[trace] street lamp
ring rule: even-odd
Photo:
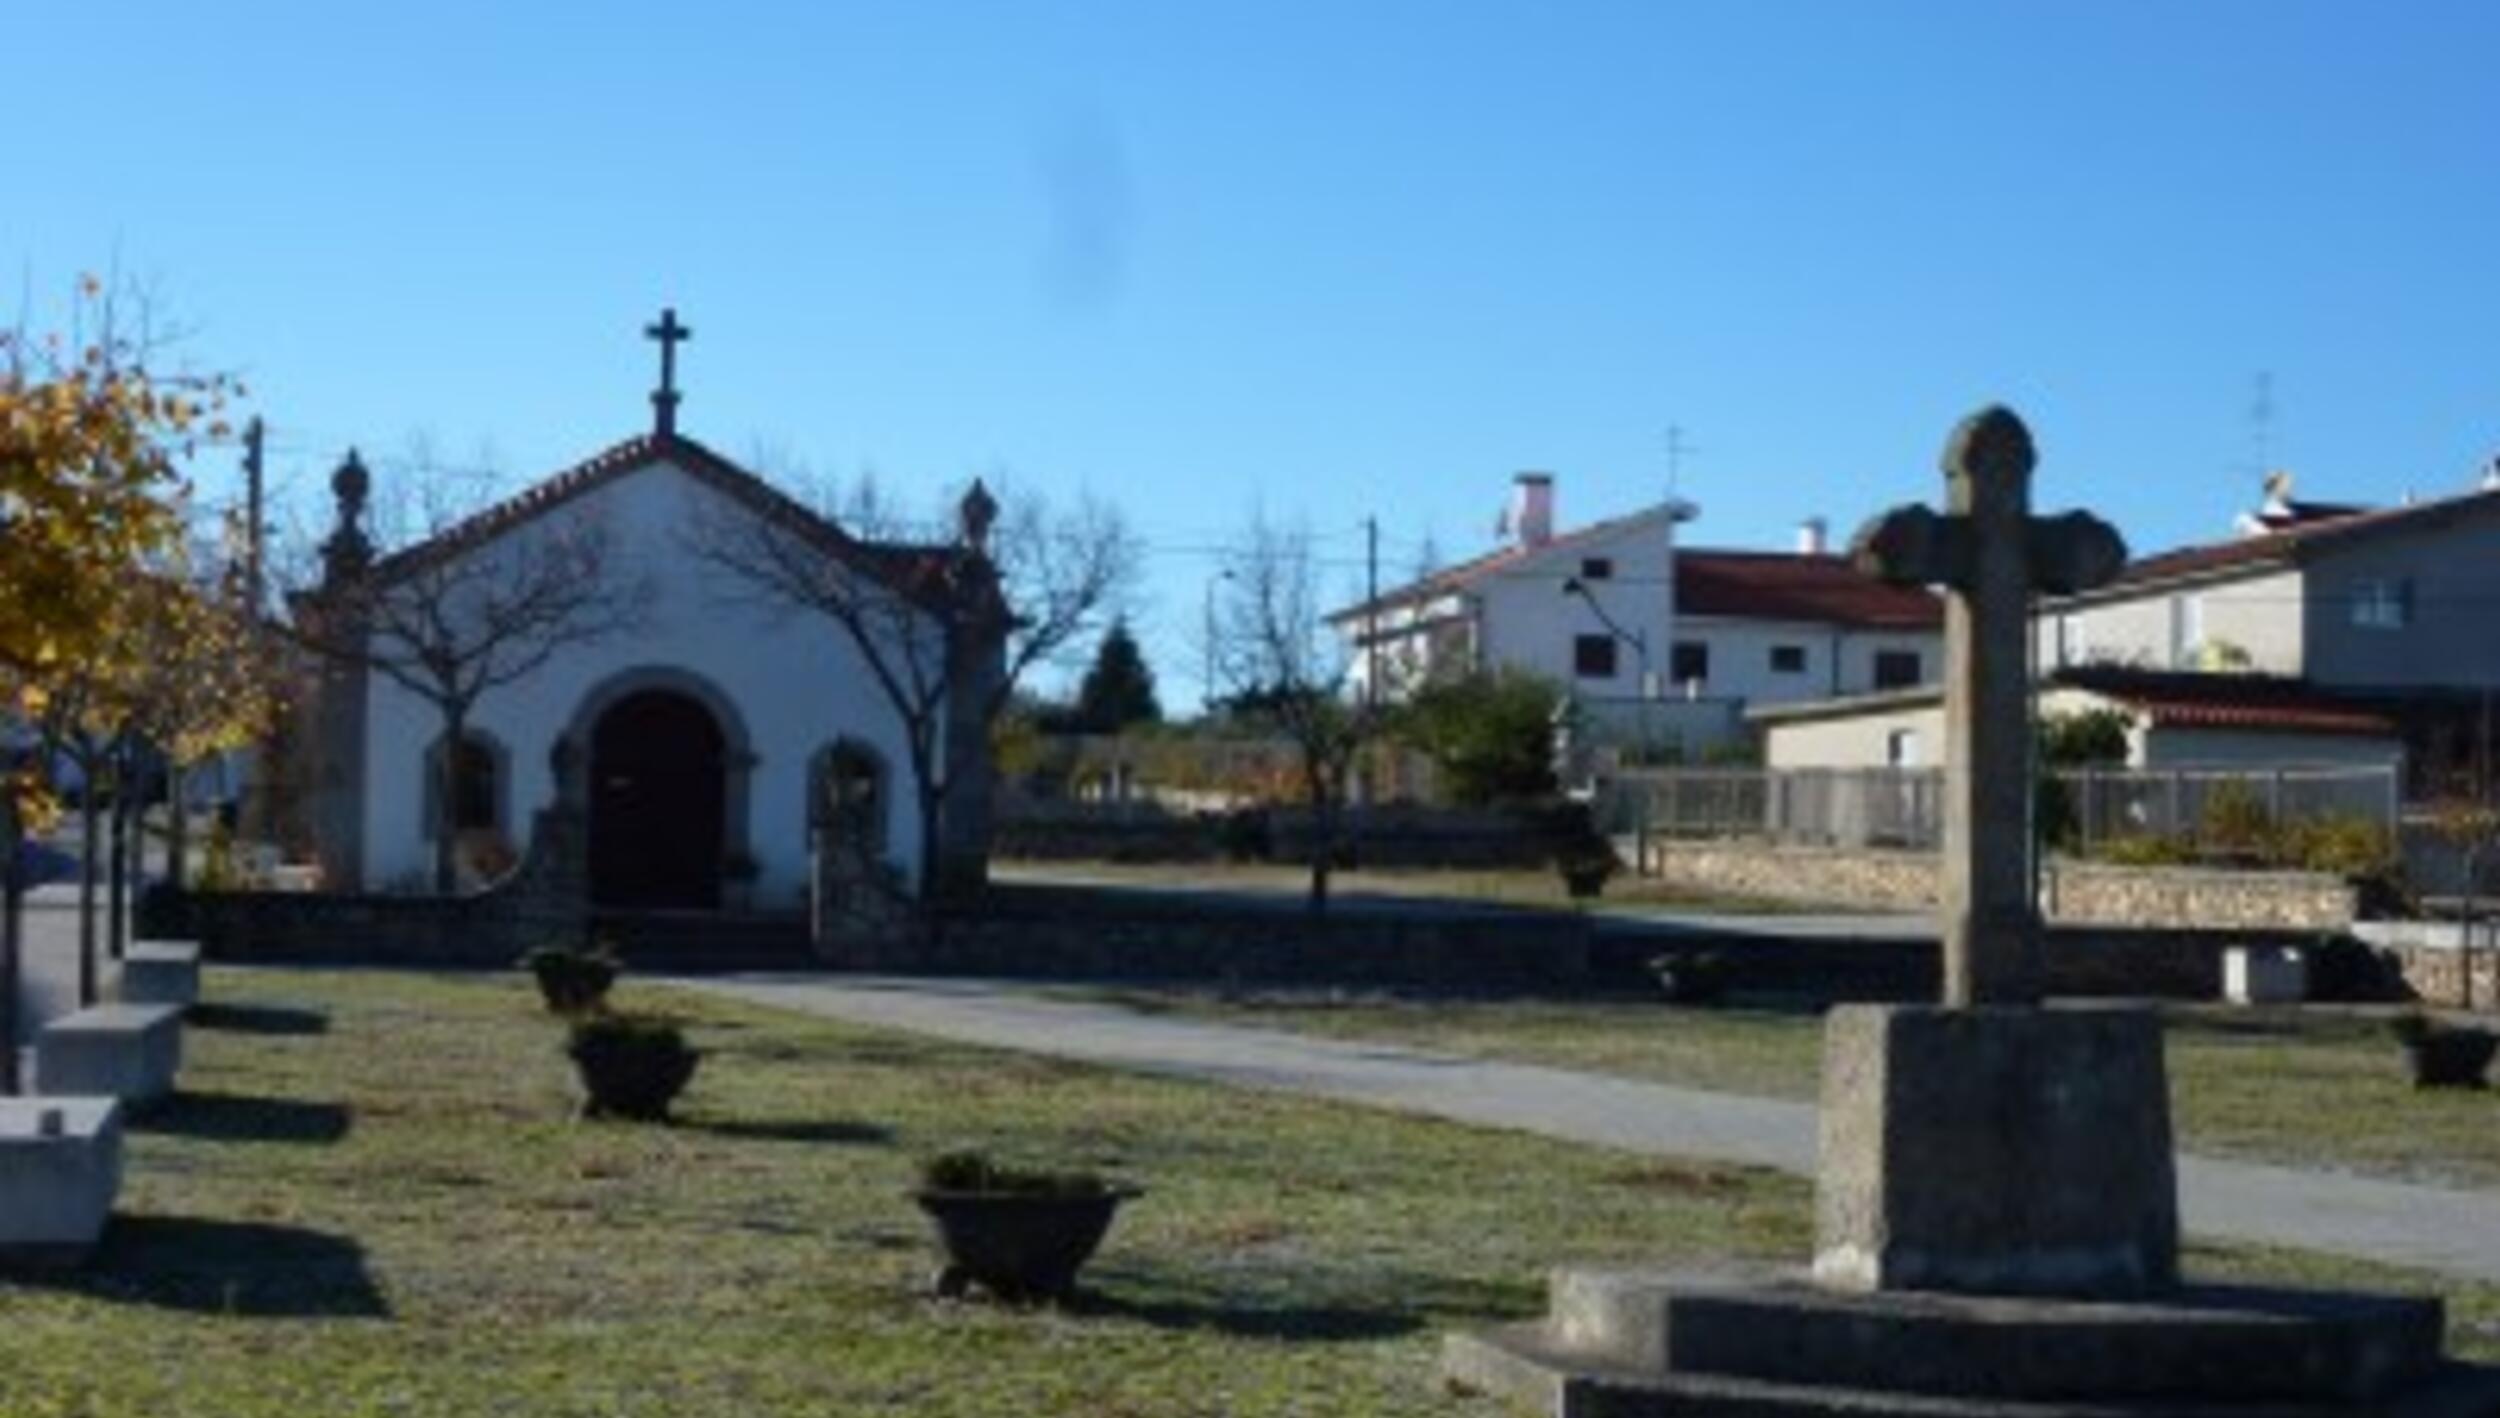
[[[1577,597],[1587,605],[1603,627],[1615,640],[1629,645],[1634,651],[1639,668],[1638,697],[1647,698],[1651,681],[1649,650],[1644,633],[1627,630],[1611,617],[1580,577],[1573,576],[1565,579],[1562,585],[1562,594],[1566,597]]]

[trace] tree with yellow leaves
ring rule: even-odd
[[[24,330],[0,331],[0,685],[21,711],[41,712],[65,672],[104,667],[120,633],[116,620],[130,575],[173,544],[180,530],[174,459],[201,438],[221,436],[223,402],[238,390],[219,376],[160,375],[148,367],[149,344],[121,326],[114,299],[90,278],[79,286],[67,335],[35,336]],[[0,814],[0,884],[0,1084],[14,1093],[19,1085],[14,1032],[21,975],[21,839],[26,816],[43,808],[40,768],[13,749]]]

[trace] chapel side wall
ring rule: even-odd
[[[671,467],[656,464],[601,487],[569,505],[613,519],[618,563],[652,576],[655,590],[649,622],[633,633],[565,652],[534,674],[483,698],[471,723],[503,744],[510,764],[505,831],[520,846],[536,813],[553,800],[546,764],[555,737],[570,728],[588,697],[619,675],[655,668],[697,675],[737,708],[750,751],[744,821],[731,823],[727,841],[751,850],[759,866],[753,900],[760,908],[797,909],[806,902],[808,862],[806,789],[810,758],[843,735],[868,744],[888,765],[888,854],[912,881],[919,879],[919,836],[903,728],[855,648],[830,620],[758,607],[735,584],[684,551],[682,537],[706,517],[752,515],[743,507]],[[375,675],[368,694],[364,888],[381,891],[421,883],[430,871],[430,841],[424,830],[423,755],[440,734],[439,718],[425,701]]]

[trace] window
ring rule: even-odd
[[[813,826],[829,831],[838,840],[858,847],[869,857],[881,856],[888,840],[884,761],[871,749],[852,740],[843,740],[818,755],[816,770],[817,786],[813,798]]]
[[[1804,646],[1792,645],[1773,645],[1769,652],[1769,667],[1773,674],[1803,674],[1806,670],[1806,652]]]
[[[447,825],[454,836],[502,829],[506,753],[501,744],[482,731],[470,730],[451,747],[438,738],[423,755],[422,810],[425,837],[439,838]],[[449,784],[444,783],[445,752],[451,755]]]
[[[1612,679],[1616,674],[1617,645],[1613,636],[1605,634],[1585,634],[1575,637],[1574,648],[1575,673],[1581,678],[1596,679]]]
[[[1601,557],[1584,558],[1581,563],[1580,578],[1584,580],[1604,580],[1612,578],[1613,564],[1611,558]]]
[[[1685,685],[1708,681],[1709,673],[1709,647],[1706,642],[1678,641],[1671,646],[1670,677],[1676,685]]]
[[[2350,604],[2350,623],[2357,627],[2376,629],[2401,629],[2410,623],[2413,606],[2413,587],[2410,578],[2364,578],[2353,583]]]
[[[1878,650],[1873,659],[1873,687],[1878,690],[1913,687],[1923,681],[1922,655],[1916,650]]]

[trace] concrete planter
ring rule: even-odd
[[[138,1005],[169,1005],[185,1010],[198,1002],[200,994],[200,947],[195,941],[143,940],[132,943],[125,952],[118,994],[122,1003]]]
[[[1100,1245],[1120,1204],[1142,1194],[1135,1188],[1108,1188],[1091,1195],[969,1192],[921,1189],[913,1197],[932,1222],[946,1261],[935,1284],[942,1298],[961,1298],[975,1281],[1009,1303],[1065,1299],[1073,1294],[1076,1274]]]
[[[180,1009],[164,1004],[109,1004],[78,1011],[49,1023],[37,1038],[35,1075],[41,1091],[54,1095],[115,1097],[134,1104],[162,1098],[173,1091],[181,1057]]]
[[[121,1106],[110,1097],[22,1097],[0,1099],[0,1265],[31,1266],[75,1264],[95,1246],[107,1224],[122,1175]]]
[[[2295,947],[2240,947],[2227,949],[2224,960],[2224,996],[2230,1002],[2243,1005],[2265,1005],[2299,1003],[2309,997],[2307,952]]]

